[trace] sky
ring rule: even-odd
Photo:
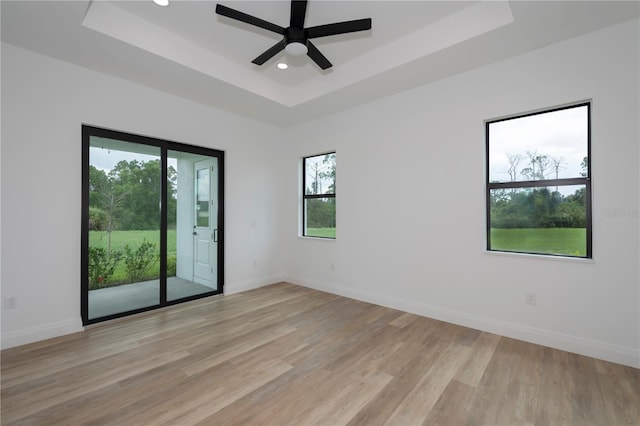
[[[521,155],[522,159],[518,166],[518,173],[517,180],[529,180],[519,172],[524,168],[529,166],[527,152],[533,152],[562,160],[558,172],[558,178],[565,178],[581,177],[582,169],[580,165],[583,159],[587,154],[587,120],[588,112],[586,106],[578,107],[498,122],[490,123],[489,147],[490,175],[490,181],[511,181],[508,173],[509,165],[507,154],[513,155],[517,154]],[[549,172],[554,171],[547,179],[555,178],[555,169],[550,168]]]
[[[137,160],[140,162],[145,162],[160,159],[160,149],[157,147],[158,155],[151,155],[132,152],[128,152],[114,149],[110,149],[105,146],[104,148],[91,146],[90,149],[90,164],[97,168],[102,170],[108,173],[119,161],[128,161]],[[168,158],[168,165],[177,168],[177,160],[174,158]]]

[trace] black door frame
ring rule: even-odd
[[[82,170],[81,235],[81,314],[83,325],[87,325],[135,314],[218,294],[224,293],[224,248],[225,244],[224,205],[225,151],[191,145],[83,124],[82,129]],[[92,136],[157,147],[161,149],[161,183],[160,236],[160,297],[159,304],[97,318],[89,319],[88,305],[89,287],[88,265],[89,257],[89,158],[90,140]],[[218,243],[217,258],[217,290],[196,295],[169,301],[167,299],[167,173],[168,151],[177,151],[208,156],[218,159],[218,226],[217,239]]]

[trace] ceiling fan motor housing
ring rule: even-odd
[[[303,29],[299,28],[291,27],[287,27],[285,31],[284,37],[287,44],[291,43],[296,42],[306,45],[307,41],[307,38]]]

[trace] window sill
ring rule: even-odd
[[[335,242],[336,238],[315,237],[311,236],[304,236],[298,235],[298,239],[307,240],[312,240],[327,241],[331,241]]]
[[[593,258],[583,258],[566,256],[556,255],[547,255],[541,254],[523,253],[513,252],[493,251],[484,249],[484,253],[487,255],[496,256],[500,256],[517,258],[526,259],[547,260],[565,262],[579,263],[588,264],[594,264],[595,262]]]

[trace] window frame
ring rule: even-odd
[[[81,318],[84,326],[124,317],[202,298],[224,293],[225,279],[225,151],[193,145],[122,131],[82,124],[81,129],[82,168],[81,175],[81,249],[80,286]],[[99,317],[89,317],[89,224],[90,191],[89,182],[90,150],[92,137],[99,137],[121,141],[142,146],[148,146],[160,149],[160,230],[159,249],[160,255],[159,264],[160,284],[159,303],[127,311],[119,312]],[[168,155],[170,151],[175,151],[202,155],[218,159],[218,224],[217,241],[218,245],[217,260],[217,289],[207,292],[175,299],[168,299],[167,282],[167,193]]]
[[[496,119],[485,120],[485,166],[486,236],[486,250],[490,252],[524,254],[529,254],[538,256],[563,257],[582,259],[592,259],[592,194],[591,183],[592,179],[591,162],[591,100],[588,100],[554,107],[546,108],[532,112],[512,115]],[[554,112],[587,106],[587,159],[586,176],[582,177],[502,182],[490,182],[490,124]],[[497,189],[514,189],[567,186],[574,186],[583,184],[585,188],[585,209],[586,249],[585,256],[574,256],[566,254],[559,254],[491,249],[491,191]]]
[[[302,157],[302,194],[301,217],[301,232],[300,236],[306,238],[315,238],[329,240],[336,240],[336,237],[328,237],[307,235],[306,219],[307,221],[306,212],[306,200],[313,199],[332,198],[336,199],[336,188],[333,193],[321,194],[306,194],[307,181],[306,178],[306,160],[310,158],[319,157],[333,154],[337,159],[336,150],[310,155]]]

